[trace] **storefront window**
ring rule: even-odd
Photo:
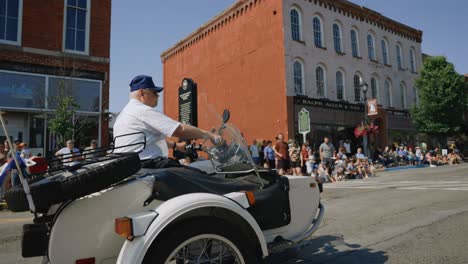
[[[96,81],[90,81],[70,79],[57,78],[49,77],[48,104],[48,108],[55,109],[57,105],[57,96],[63,96],[69,95],[73,97],[76,103],[80,106],[78,111],[95,112],[99,112],[100,100],[100,83]]]
[[[0,105],[3,107],[26,108],[37,108],[39,109],[44,108],[45,90],[45,77],[4,72],[0,72]]]
[[[75,123],[75,133],[74,137],[75,141],[75,146],[81,149],[83,149],[89,145],[91,140],[94,139],[98,140],[99,134],[99,121],[97,116],[81,116],[76,115],[74,119]]]

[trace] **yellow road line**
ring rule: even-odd
[[[21,222],[28,222],[32,221],[32,218],[8,218],[4,219],[0,219],[0,224],[14,223]]]

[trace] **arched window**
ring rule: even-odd
[[[293,65],[294,83],[294,92],[297,94],[302,95],[303,93],[304,80],[303,75],[303,66],[301,62],[296,60]]]
[[[334,25],[333,23],[333,29],[334,45],[335,51],[338,53],[342,53],[343,51],[342,52],[341,34],[341,30],[339,25],[335,23]]]
[[[382,39],[381,42],[382,54],[383,62],[386,66],[387,65],[389,64],[388,55],[388,47],[387,43],[385,39]]]
[[[404,82],[400,83],[400,95],[401,105],[402,109],[406,109],[406,88],[404,83],[402,83]]]
[[[314,17],[313,20],[314,39],[315,46],[318,47],[323,47],[322,36],[322,30],[321,21],[319,17]]]
[[[292,39],[298,41],[302,40],[301,39],[301,20],[299,12],[295,9],[294,8],[290,10],[291,23]]]
[[[326,97],[325,94],[325,76],[324,71],[322,67],[318,66],[316,69],[316,79],[317,93],[317,97]]]
[[[391,93],[391,85],[389,80],[386,80],[384,86],[385,104],[387,107],[391,107],[392,106]]]
[[[373,61],[377,60],[376,59],[375,56],[375,52],[374,37],[370,34],[368,34],[367,37],[368,55],[369,59]]]
[[[396,46],[397,65],[399,69],[403,69],[403,60],[401,47],[398,43]]]
[[[410,52],[410,64],[411,72],[415,73],[416,71],[415,56],[414,50],[411,47]]]
[[[372,77],[371,80],[371,98],[374,99],[378,97],[378,84],[376,78]]]
[[[337,100],[344,100],[344,81],[343,74],[341,71],[337,71],[336,74],[336,84],[337,96]]]
[[[357,33],[353,28],[351,31],[351,38],[352,52],[352,56],[355,57],[359,57],[359,43]]]
[[[356,102],[360,102],[361,97],[360,94],[360,76],[356,74],[353,79],[354,89],[354,98]]]

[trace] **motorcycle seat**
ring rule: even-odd
[[[165,201],[184,194],[202,192],[223,195],[231,192],[246,191],[254,191],[260,189],[260,185],[257,177],[253,174],[248,176],[231,179],[220,178],[186,167],[174,167],[168,168],[154,170],[151,174],[154,176],[155,181],[153,189],[153,198],[159,200]],[[266,181],[261,183],[265,184]]]

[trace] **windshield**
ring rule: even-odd
[[[249,163],[254,164],[254,163],[248,148],[238,128],[229,122],[223,125],[222,116],[219,114],[223,111],[216,111],[213,106],[208,104],[207,101],[206,96],[200,94],[199,99],[199,111],[200,123],[203,127],[203,128],[220,135],[223,139],[222,143],[218,145],[214,145],[210,140],[204,140],[203,145],[211,160],[219,162],[224,166],[239,163]]]

